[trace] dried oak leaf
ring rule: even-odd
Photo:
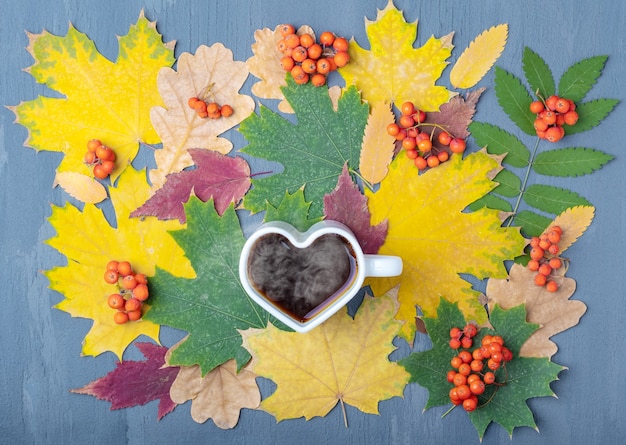
[[[12,108],[17,117],[16,121],[30,131],[25,145],[40,151],[45,150],[63,152],[64,156],[57,169],[58,173],[72,172],[76,174],[58,176],[54,181],[77,199],[89,203],[99,202],[106,197],[106,191],[100,182],[88,180],[94,176],[84,161],[87,141],[97,138],[115,150],[116,156],[116,167],[110,176],[114,182],[138,152],[139,142],[158,144],[160,140],[150,123],[150,108],[162,103],[157,91],[156,80],[159,69],[174,64],[173,50],[174,42],[164,44],[154,22],[147,21],[142,11],[136,24],[130,27],[128,34],[119,38],[119,53],[115,63],[99,54],[93,41],[70,24],[67,36],[57,36],[44,32],[40,34],[29,34],[29,50],[36,62],[27,70],[37,82],[43,83],[65,97],[54,98],[41,96]],[[76,175],[83,175],[85,179],[78,179]]]
[[[559,281],[559,289],[555,293],[548,292],[545,288],[534,284],[534,272],[519,264],[513,264],[507,279],[488,279],[486,290],[489,307],[493,308],[496,304],[505,309],[522,304],[526,305],[528,322],[537,324],[541,327],[531,335],[521,348],[520,355],[527,357],[552,357],[557,351],[559,347],[549,338],[576,325],[586,311],[586,306],[583,302],[569,299],[573,294],[576,288],[576,281],[570,278],[562,277]]]
[[[371,215],[367,205],[367,199],[360,191],[357,185],[353,182],[346,165],[342,172],[339,177],[337,187],[329,194],[324,197],[324,212],[326,219],[334,220],[342,223],[349,227],[359,242],[365,254],[373,254],[377,253],[380,247],[384,242],[387,231],[387,220],[375,225],[370,224]]]
[[[498,160],[482,151],[465,156],[453,155],[449,161],[421,175],[407,156],[399,156],[391,163],[389,173],[376,192],[365,191],[372,216],[372,225],[388,219],[388,232],[384,243],[379,250],[379,254],[400,256],[404,262],[402,276],[389,278],[373,278],[368,280],[375,295],[381,295],[399,284],[400,308],[397,317],[407,322],[400,333],[407,341],[411,341],[415,330],[416,305],[420,307],[424,316],[435,316],[440,296],[451,302],[457,302],[466,317],[481,323],[486,320],[486,314],[479,300],[479,293],[459,274],[466,273],[481,279],[489,277],[502,278],[508,275],[503,263],[520,255],[526,243],[518,228],[502,227],[499,211],[485,208],[475,212],[464,211],[467,206],[493,189],[496,184],[492,179],[501,168]]]
[[[250,351],[252,359],[248,366],[252,371],[275,382],[277,386],[276,391],[261,403],[261,408],[275,416],[278,421],[291,418],[325,416],[339,401],[343,409],[345,422],[345,403],[367,413],[377,414],[379,401],[402,395],[409,377],[406,371],[388,358],[395,348],[392,342],[403,323],[393,320],[398,307],[396,300],[387,296],[379,298],[365,298],[353,320],[345,311],[336,314],[327,321],[305,335],[280,330],[270,324],[267,329],[249,329],[242,332],[244,347]]]
[[[439,38],[431,37],[422,47],[414,48],[417,31],[417,23],[407,23],[404,19],[402,12],[395,8],[393,1],[389,0],[388,4],[383,10],[379,10],[375,21],[366,20],[366,31],[370,45],[370,50],[366,50],[351,39],[349,49],[350,63],[338,70],[348,85],[355,84],[362,93],[363,99],[371,103],[381,101],[400,103],[411,100],[417,108],[426,111],[436,111],[454,95],[444,87],[435,85],[448,63],[446,61],[452,50],[452,34]]]
[[[254,101],[250,96],[237,93],[249,75],[245,62],[234,61],[232,51],[217,43],[210,47],[202,45],[197,49],[195,54],[184,53],[178,58],[176,69],[164,68],[159,72],[157,80],[158,90],[166,107],[153,107],[150,114],[152,123],[163,143],[163,148],[155,151],[156,169],[150,171],[150,178],[154,188],[158,188],[163,185],[168,174],[178,172],[194,164],[187,149],[194,148],[214,150],[223,154],[228,153],[232,148],[232,144],[228,139],[217,136],[235,126],[249,115],[254,109]],[[190,97],[198,97],[221,105],[228,104],[235,110],[233,115],[216,119],[202,118],[187,104]]]
[[[245,367],[238,374],[235,360],[230,360],[217,367],[203,377],[201,369],[198,365],[182,367],[170,389],[170,396],[175,403],[182,404],[191,399],[191,416],[194,421],[202,424],[211,417],[218,428],[227,429],[233,428],[237,425],[241,409],[245,408],[254,409],[258,408],[261,398],[259,390],[255,380],[257,376]]]
[[[249,164],[242,157],[230,157],[214,151],[199,149],[190,149],[189,152],[196,168],[169,174],[164,185],[141,206],[130,214],[131,217],[148,216],[155,216],[162,220],[178,219],[182,225],[186,222],[184,204],[192,194],[204,202],[212,198],[219,215],[223,214],[231,203],[237,204],[243,197],[251,185]]]
[[[365,128],[359,164],[359,172],[360,176],[371,184],[376,184],[381,182],[387,174],[389,164],[393,157],[395,150],[395,138],[391,136],[387,133],[386,128],[389,123],[394,121],[395,117],[389,104],[384,102],[376,102],[371,105],[370,114]]]
[[[128,360],[117,363],[116,368],[105,376],[93,381],[81,388],[71,390],[72,393],[91,395],[101,400],[105,400],[111,402],[111,410],[115,410],[134,406],[143,405],[154,400],[159,400],[157,417],[159,420],[175,409],[177,403],[170,398],[170,388],[179,373],[179,368],[165,366],[165,355],[168,348],[150,343],[135,343],[146,359],[142,361],[132,361]]]

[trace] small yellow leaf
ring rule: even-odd
[[[69,195],[78,200],[90,204],[95,204],[100,202],[107,198],[107,192],[104,186],[93,178],[78,172],[57,172],[54,185],[60,185]]]
[[[395,117],[388,103],[380,102],[376,102],[371,105],[370,115],[365,130],[360,159],[359,171],[362,177],[371,184],[376,184],[382,181],[388,171],[388,166],[392,159],[395,148],[395,138],[391,136],[387,133],[386,128],[389,123],[394,122]]]
[[[565,251],[568,248],[584,233],[591,223],[594,217],[595,209],[593,206],[577,206],[568,209],[556,217],[549,227],[556,226],[560,226],[563,232],[559,243],[559,248],[561,253]]]
[[[540,328],[531,335],[521,348],[520,355],[528,357],[550,357],[556,353],[558,349],[557,345],[550,340],[551,337],[571,327],[575,326],[586,311],[586,306],[583,302],[569,299],[573,294],[576,288],[576,283],[573,279],[562,277],[559,281],[560,286],[557,292],[552,293],[534,283],[535,272],[519,264],[514,264],[507,279],[488,279],[486,290],[489,307],[493,308],[496,304],[506,310],[521,304],[526,304],[527,322],[539,324]]]
[[[454,87],[467,89],[473,87],[480,81],[493,65],[502,53],[506,44],[508,33],[508,24],[500,24],[489,29],[480,34],[468,47],[460,56],[450,72],[450,82]]]
[[[273,414],[278,421],[290,418],[324,416],[338,403],[351,405],[366,413],[378,413],[378,401],[402,395],[409,378],[407,371],[396,363],[389,361],[388,356],[395,348],[392,342],[402,324],[393,320],[397,307],[397,301],[391,297],[372,298],[367,295],[353,320],[345,311],[336,314],[323,324],[306,334],[282,331],[270,325],[265,330],[251,329],[242,332],[243,343],[253,356],[249,366],[256,374],[273,380],[277,386],[276,391],[262,402],[261,408]]]
[[[256,375],[246,368],[237,373],[236,360],[230,360],[217,367],[202,378],[201,366],[181,367],[177,376],[170,389],[170,396],[173,402],[181,404],[191,399],[191,418],[198,423],[203,423],[211,417],[217,427],[223,429],[234,428],[238,423],[240,412],[243,408],[255,409],[259,406],[261,397],[256,381]]]

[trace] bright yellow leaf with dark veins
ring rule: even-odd
[[[388,296],[376,299],[366,296],[354,319],[344,311],[336,314],[323,324],[306,334],[282,331],[270,325],[265,329],[250,329],[243,332],[244,345],[253,357],[248,367],[257,374],[272,380],[277,384],[276,391],[262,402],[261,408],[273,414],[278,421],[291,418],[325,416],[339,401],[345,414],[344,404],[349,404],[366,413],[378,414],[378,401],[402,395],[409,377],[405,369],[387,358],[394,350],[393,339],[398,333],[402,323],[393,320],[398,306],[396,300]]]
[[[448,63],[446,61],[452,50],[452,34],[439,38],[431,37],[422,47],[414,48],[417,31],[417,23],[407,23],[399,10],[394,7],[392,0],[390,0],[386,7],[379,11],[375,21],[366,20],[366,31],[371,49],[367,50],[358,45],[355,41],[351,41],[349,49],[350,62],[338,70],[348,85],[355,84],[362,93],[363,99],[371,103],[378,102],[393,102],[399,105],[406,101],[412,101],[417,108],[426,111],[436,111],[454,95],[444,87],[435,85]]]
[[[150,110],[153,106],[162,104],[156,85],[157,74],[160,68],[173,65],[173,44],[164,44],[154,22],[149,22],[142,13],[136,25],[131,26],[128,34],[119,38],[119,54],[117,60],[113,62],[102,56],[89,38],[71,25],[66,36],[56,36],[46,32],[36,35],[29,35],[30,41],[28,49],[36,61],[28,70],[34,79],[66,97],[58,98],[41,96],[31,101],[23,102],[14,108],[18,122],[29,130],[29,136],[25,144],[37,150],[59,151],[65,154],[58,168],[58,172],[76,172],[93,177],[89,167],[83,162],[88,140],[97,138],[116,152],[116,168],[112,174],[112,180],[116,179],[137,153],[140,143],[157,144],[161,142],[150,121]],[[56,181],[63,186],[65,181]]]
[[[457,302],[466,319],[486,322],[486,313],[478,298],[479,294],[459,273],[469,274],[479,278],[504,278],[508,274],[502,262],[522,254],[526,243],[518,228],[502,228],[498,211],[485,208],[475,212],[463,212],[467,205],[488,193],[496,184],[492,179],[501,168],[499,162],[483,150],[469,155],[464,159],[459,155],[453,155],[449,161],[421,175],[407,156],[398,156],[391,165],[389,172],[376,194],[366,190],[373,225],[388,219],[388,231],[386,240],[378,254],[401,256],[404,263],[401,277],[369,279],[375,295],[380,295],[400,283],[399,297],[400,307],[397,318],[406,321],[401,335],[410,342],[415,331],[416,305],[428,317],[436,317],[440,296],[451,302]]]
[[[106,266],[110,260],[129,261],[135,271],[152,277],[157,266],[179,276],[193,277],[195,273],[184,253],[168,232],[183,228],[178,220],[160,221],[155,217],[129,218],[129,214],[148,198],[150,188],[146,180],[145,171],[137,172],[130,166],[119,179],[117,188],[110,188],[111,200],[115,208],[116,228],[109,225],[102,211],[92,204],[86,204],[82,212],[69,203],[62,207],[53,206],[49,221],[58,234],[46,242],[67,257],[67,265],[56,267],[44,273],[50,281],[50,288],[66,297],[55,306],[73,316],[93,319],[94,323],[84,340],[82,354],[94,356],[106,351],[112,351],[121,359],[125,348],[137,337],[142,334],[158,341],[159,325],[144,320],[117,325],[113,321],[114,310],[107,305],[107,296],[117,292],[117,286],[104,281]]]

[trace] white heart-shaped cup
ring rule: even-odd
[[[336,221],[325,220],[315,224],[305,232],[300,232],[290,224],[280,221],[269,222],[261,225],[247,240],[240,255],[239,272],[241,283],[248,295],[264,309],[286,325],[298,332],[307,332],[326,320],[349,302],[360,290],[366,277],[387,277],[400,275],[402,271],[401,257],[393,256],[364,254],[360,245],[352,231],[345,225]]]

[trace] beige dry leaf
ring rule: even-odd
[[[496,304],[505,309],[517,306],[521,304],[526,304],[527,322],[539,324],[540,328],[532,334],[520,350],[520,355],[527,357],[551,357],[557,352],[558,348],[556,344],[550,340],[551,337],[576,325],[586,310],[586,306],[583,302],[569,299],[573,294],[576,288],[576,281],[570,278],[562,277],[559,281],[559,290],[554,293],[548,292],[545,287],[541,287],[534,284],[535,273],[520,264],[514,264],[511,269],[509,277],[505,279],[488,279],[486,291],[489,308],[492,309]]]
[[[367,124],[365,128],[360,160],[359,169],[360,175],[371,184],[376,184],[381,182],[387,174],[390,161],[391,163],[395,148],[395,138],[391,136],[387,133],[386,128],[389,123],[394,122],[395,117],[391,109],[390,104],[383,102],[376,102],[371,104],[370,113]]]
[[[549,227],[560,226],[563,232],[559,244],[560,253],[562,253],[567,249],[584,233],[591,223],[594,217],[595,209],[593,206],[577,206],[575,207],[569,208],[556,217]]]
[[[62,171],[64,172],[57,172],[55,179],[54,186],[59,185],[71,196],[87,204],[96,204],[107,198],[107,193],[106,188],[92,177],[76,172]]]
[[[249,72],[245,62],[233,60],[232,51],[226,48],[219,42],[211,46],[200,46],[194,55],[184,52],[177,60],[177,71],[170,68],[163,68],[158,74],[157,85],[165,107],[153,107],[151,111],[151,121],[163,143],[163,149],[155,151],[156,169],[150,171],[150,179],[155,189],[162,186],[168,174],[178,172],[194,164],[187,150],[191,148],[211,149],[226,155],[232,148],[232,143],[227,139],[218,136],[238,124],[254,110],[254,100],[249,95],[239,94],[239,90],[248,77]],[[189,97],[199,97],[222,105],[229,104],[235,112],[232,116],[215,119],[199,117],[195,111],[188,106]]]
[[[238,422],[241,408],[257,409],[260,404],[260,394],[256,381],[256,375],[245,368],[237,373],[235,360],[231,360],[219,366],[203,377],[199,366],[182,367],[170,389],[170,397],[176,404],[181,404],[191,400],[191,416],[195,422],[203,423],[211,417],[218,428],[225,429],[234,428]]]

